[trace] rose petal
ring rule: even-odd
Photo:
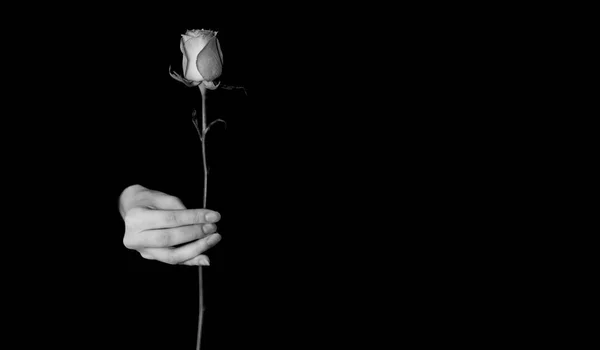
[[[184,69],[184,75],[186,79],[194,81],[201,81],[205,80],[198,70],[196,66],[196,59],[198,55],[206,45],[208,42],[201,36],[194,38],[190,38],[187,40],[185,40],[185,36],[181,39],[185,41],[183,42],[185,54],[187,58],[187,63]]]
[[[182,61],[182,65],[183,69],[182,71],[184,76],[185,76],[187,68],[187,61],[188,63],[187,57],[185,53],[184,46],[184,38],[182,38],[180,42],[180,47],[182,54],[183,59]]]
[[[204,81],[202,84],[207,88],[211,90],[213,90],[217,89],[220,84],[220,82],[215,85],[214,82],[210,81]]]
[[[223,63],[223,55],[220,45],[220,43],[217,38],[217,43],[218,51],[220,55],[221,61],[221,65],[225,64]]]
[[[192,37],[198,37],[199,34],[201,30],[197,29],[192,29],[194,30],[187,30],[185,35]]]
[[[189,87],[194,87],[199,85],[200,83],[201,82],[196,82],[190,81],[182,77],[176,72],[172,71],[170,67],[169,68],[169,73],[172,78],[184,84]]]
[[[185,39],[183,34],[182,37],[180,41],[180,49],[182,54],[185,54],[184,47],[184,43]]]
[[[199,29],[195,29],[193,30],[188,30],[185,35],[189,36],[194,38],[201,37],[205,40],[208,41],[218,33],[210,30]]]
[[[221,75],[222,71],[222,65],[221,54],[219,48],[218,40],[216,37],[209,41],[199,54],[196,61],[196,66],[198,71],[205,80],[211,81],[217,78]]]

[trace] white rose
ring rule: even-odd
[[[180,48],[183,55],[183,74],[184,78],[194,85],[198,85],[203,82],[206,82],[208,86],[215,86],[211,82],[221,75],[223,62],[223,56],[218,39],[216,38],[217,32],[206,30],[189,30],[181,37]]]

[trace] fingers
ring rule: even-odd
[[[141,231],[150,229],[171,228],[181,226],[209,223],[217,223],[220,219],[220,213],[206,209],[193,209],[171,210],[149,210],[143,209],[136,212],[134,216],[130,218],[131,224],[135,225]]]
[[[201,224],[195,225],[182,226],[174,228],[166,229],[148,230],[133,234],[127,235],[124,243],[129,249],[144,248],[163,248],[170,247],[196,240],[205,236],[216,232],[217,228],[215,224]]]
[[[154,198],[158,207],[162,209],[179,210],[186,209],[186,208],[183,204],[179,198],[170,195],[162,194],[163,195],[158,195]]]
[[[182,263],[183,265],[194,266],[208,266],[210,265],[210,261],[207,255],[200,255],[196,257],[186,261]]]
[[[221,239],[221,234],[216,233],[177,248],[148,248],[144,250],[144,254],[148,254],[152,256],[152,258],[168,264],[180,264],[195,258],[211,247],[217,244]]]

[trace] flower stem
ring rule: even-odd
[[[202,109],[202,130],[198,128],[197,119],[194,124],[195,125],[199,135],[201,143],[203,165],[204,169],[204,180],[203,203],[203,208],[207,209],[207,190],[208,170],[206,158],[206,148],[205,144],[207,127],[206,129],[206,88],[203,83],[199,85],[201,95]],[[203,279],[202,266],[198,266],[199,286],[199,311],[198,324],[197,337],[196,350],[200,350],[201,344],[202,330],[204,309],[203,286]]]
[[[203,208],[207,209],[207,188],[208,172],[208,168],[206,158],[206,149],[205,142],[207,130],[206,121],[206,87],[201,83],[200,87],[202,102],[202,151],[204,171],[204,183]]]

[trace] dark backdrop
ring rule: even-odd
[[[354,137],[346,132],[348,104],[356,108],[353,78],[324,74],[334,65],[344,64],[325,50],[337,51],[334,38],[294,25],[212,20],[192,16],[180,21],[164,21],[163,17],[110,11],[98,17],[68,15],[62,22],[16,25],[12,32],[24,34],[34,51],[20,84],[13,86],[23,94],[17,122],[23,131],[14,175],[20,206],[32,211],[42,224],[33,237],[36,252],[18,279],[27,284],[27,298],[17,319],[27,328],[43,323],[41,335],[26,340],[82,349],[94,344],[108,347],[190,349],[195,345],[198,303],[197,269],[145,260],[122,245],[124,226],[118,212],[118,196],[124,188],[135,183],[179,197],[189,209],[202,206],[202,169],[200,144],[191,120],[192,109],[200,110],[200,92],[169,78],[169,65],[181,72],[180,35],[190,28],[216,29],[224,55],[223,85],[243,86],[246,90],[208,90],[208,122],[221,117],[227,125],[216,124],[207,137],[208,160],[210,168],[208,206],[222,214],[219,230],[224,240],[208,252],[212,265],[204,269],[206,310],[204,334],[205,350],[247,347],[278,348],[344,339],[331,329],[339,323],[339,313],[353,307],[334,281],[356,274],[347,267],[358,263],[355,252],[341,248],[346,237],[360,236],[359,228],[349,232],[344,221],[333,219],[339,202],[355,201],[351,190],[361,186],[335,167],[346,160],[350,145],[343,142]],[[355,220],[362,220],[362,209],[345,213]],[[343,256],[331,258],[338,251]]]
[[[197,308],[196,269],[147,261],[122,246],[124,226],[117,210],[117,197],[126,186],[136,183],[180,197],[188,207],[200,206],[202,178],[199,143],[190,119],[193,108],[200,109],[200,93],[169,78],[168,66],[180,67],[179,38],[188,28],[218,29],[224,56],[223,84],[244,86],[247,91],[209,90],[208,116],[227,120],[227,129],[218,124],[208,136],[209,206],[223,214],[218,228],[224,239],[209,253],[213,265],[205,269],[206,299],[205,349],[272,348],[384,348],[385,333],[401,343],[479,343],[482,334],[489,343],[514,333],[514,295],[521,296],[522,285],[505,283],[511,273],[496,274],[494,264],[505,265],[507,252],[527,233],[514,219],[531,211],[528,207],[515,215],[523,169],[512,164],[514,156],[503,152],[508,146],[520,154],[518,138],[507,137],[528,117],[512,103],[522,98],[520,78],[512,79],[512,65],[520,66],[523,51],[488,36],[485,26],[504,28],[490,19],[497,9],[474,16],[460,8],[430,4],[389,8],[363,5],[325,8],[307,4],[282,6],[232,5],[217,11],[206,4],[125,8],[88,3],[79,7],[55,5],[6,11],[2,35],[4,64],[2,138],[6,212],[3,229],[7,310],[3,312],[26,348],[56,345],[60,348],[190,348],[194,345]]]
[[[338,23],[339,15],[314,13],[298,19],[288,9],[279,15],[245,16],[214,16],[201,6],[195,9],[128,11],[121,9],[94,9],[39,22],[17,24],[8,35],[28,56],[22,78],[12,87],[20,96],[17,122],[23,133],[17,142],[13,175],[18,206],[28,222],[32,214],[40,224],[27,242],[32,258],[18,260],[24,273],[16,273],[26,296],[18,322],[37,331],[42,322],[42,335],[28,340],[86,349],[88,342],[112,347],[185,349],[194,347],[197,311],[197,268],[176,266],[145,260],[122,245],[124,226],[118,212],[118,196],[124,188],[135,183],[179,197],[189,209],[202,206],[202,167],[199,141],[191,120],[192,109],[201,110],[199,89],[189,88],[169,77],[169,66],[181,70],[180,35],[192,27],[217,30],[224,56],[223,84],[246,89],[208,91],[208,121],[221,118],[228,124],[216,124],[206,139],[210,170],[208,206],[222,214],[219,230],[224,240],[208,252],[212,266],[205,268],[205,349],[344,347],[378,340],[366,330],[378,329],[376,313],[388,311],[392,304],[378,304],[398,276],[384,271],[384,260],[397,258],[396,245],[387,245],[392,252],[381,252],[381,239],[395,235],[398,227],[374,228],[385,217],[400,217],[392,193],[399,182],[383,183],[392,174],[377,168],[381,161],[393,168],[411,161],[405,156],[390,156],[386,143],[394,141],[396,128],[382,120],[397,118],[397,110],[382,108],[384,99],[401,100],[405,95],[387,93],[382,83],[392,72],[379,69],[386,55],[376,55],[375,32],[354,19]],[[20,56],[14,54],[14,67],[21,67]],[[373,285],[374,280],[384,281],[385,288]]]

